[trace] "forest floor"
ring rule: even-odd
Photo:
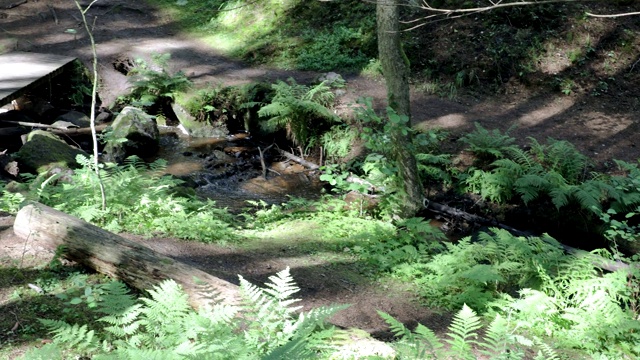
[[[412,118],[415,126],[448,130],[456,138],[473,129],[476,122],[488,129],[513,130],[509,133],[524,145],[528,136],[541,140],[549,137],[569,141],[593,160],[597,169],[612,169],[612,158],[633,162],[640,158],[640,120],[637,115],[640,103],[637,90],[625,93],[610,92],[596,97],[585,94],[565,95],[522,86],[515,83],[506,86],[506,94],[494,95],[463,93],[455,99],[445,99],[412,91]],[[344,260],[309,256],[296,252],[296,238],[274,240],[252,248],[234,248],[161,238],[145,239],[129,236],[164,254],[171,256],[237,283],[237,274],[259,283],[289,265],[302,291],[300,295],[306,308],[337,303],[349,303],[354,305],[332,319],[335,324],[346,327],[356,327],[382,336],[386,327],[375,311],[384,311],[405,322],[420,321],[435,330],[446,328],[450,316],[421,306],[407,286],[389,281],[374,281],[359,272],[357,264]],[[100,96],[105,107],[113,103],[118,96],[127,92],[127,78],[115,69],[114,65],[127,59],[148,58],[153,54],[171,53],[171,68],[183,71],[196,85],[217,84],[231,85],[252,81],[294,78],[301,83],[317,77],[316,73],[289,71],[247,65],[225,57],[197,39],[177,31],[172,19],[141,1],[99,0],[88,14],[92,23],[95,16],[94,36],[98,45],[99,69],[101,81]],[[74,56],[90,64],[91,50],[73,2],[66,0],[30,1],[8,9],[17,0],[0,0],[0,30],[8,40],[2,40],[16,50]],[[378,107],[384,106],[386,93],[383,81],[346,74],[347,92],[340,100],[343,107],[363,96],[372,96]],[[0,236],[0,255],[11,258],[40,257],[45,261],[52,256],[13,235],[9,227],[5,227]],[[77,34],[66,30],[75,29]]]

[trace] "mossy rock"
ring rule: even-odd
[[[143,110],[134,107],[128,106],[121,111],[112,124],[112,129],[111,140],[107,141],[104,151],[104,159],[110,162],[121,163],[127,156],[136,155],[143,158],[155,155],[159,147],[159,131],[157,125],[150,115],[146,114]]]
[[[63,140],[57,136],[48,132],[40,130],[36,130],[28,134],[27,141],[14,156],[15,159],[19,164],[21,170],[34,173],[39,173],[48,171],[52,166],[70,168],[79,168],[80,166],[76,161],[76,155],[83,155],[89,157],[85,152],[69,145]]]

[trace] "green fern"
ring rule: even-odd
[[[87,325],[79,325],[77,324],[71,325],[59,320],[51,320],[41,319],[42,324],[53,334],[53,338],[56,342],[64,344],[75,351],[84,354],[90,354],[100,349],[101,343],[94,330],[90,330]]]
[[[509,130],[503,135],[499,130],[495,129],[492,131],[487,130],[478,123],[475,123],[476,130],[460,138],[460,140],[469,146],[469,151],[473,152],[481,161],[489,163],[493,160],[502,158],[506,156],[508,152],[514,149],[515,138],[508,135]]]
[[[402,357],[417,359],[427,358],[427,354],[433,358],[438,358],[443,354],[442,349],[444,345],[438,338],[433,331],[421,324],[420,323],[412,333],[406,326],[385,312],[378,311],[379,316],[391,327],[391,331],[395,337],[400,340],[394,343],[394,347]]]
[[[130,81],[132,88],[129,96],[138,104],[144,106],[150,106],[159,101],[167,99],[174,99],[177,93],[188,89],[192,84],[182,71],[172,74],[167,71],[170,54],[154,54],[151,59],[155,66],[151,66],[145,61],[139,58],[135,62],[135,66],[129,74],[131,77]]]
[[[480,319],[474,311],[465,304],[459,312],[455,316],[449,328],[447,343],[451,345],[450,353],[457,359],[476,359],[472,352],[472,347],[478,344],[478,338],[477,331],[482,327]]]
[[[292,78],[288,83],[280,81],[272,85],[275,94],[270,104],[263,106],[258,112],[258,116],[269,119],[261,125],[265,131],[274,131],[285,128],[288,138],[296,145],[305,145],[313,135],[311,124],[315,121],[321,120],[334,122],[339,119],[327,108],[333,104],[334,95],[330,88],[324,82],[312,87],[297,84]]]
[[[393,343],[398,359],[478,359],[478,353],[496,360],[510,360],[525,359],[532,350],[539,349],[539,359],[557,359],[557,354],[553,348],[535,337],[535,341],[517,333],[517,325],[501,316],[497,315],[486,330],[482,330],[482,320],[469,306],[463,305],[462,309],[456,313],[443,341],[449,344],[447,348],[435,333],[420,323],[415,330],[411,331],[403,324],[386,313],[378,312],[381,317],[390,325],[392,333],[399,339]]]
[[[98,320],[108,326],[91,329],[86,325],[71,325],[61,321],[43,320],[43,324],[54,334],[52,346],[40,351],[30,352],[28,359],[38,358],[46,354],[53,356],[51,360],[62,359],[59,354],[87,356],[97,359],[252,359],[260,358],[275,359],[295,359],[314,358],[320,352],[331,350],[324,341],[332,336],[333,328],[324,326],[325,320],[347,306],[324,307],[296,315],[292,312],[297,309],[290,305],[299,300],[290,298],[298,290],[287,269],[270,278],[271,282],[263,289],[241,280],[247,304],[245,309],[221,304],[206,305],[196,313],[188,304],[187,296],[173,280],[164,281],[148,291],[149,296],[135,301],[121,283],[100,285],[91,292],[98,294],[98,306],[93,310],[105,315]]]

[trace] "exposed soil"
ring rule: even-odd
[[[412,102],[413,123],[419,127],[439,127],[460,135],[472,129],[476,121],[486,128],[506,130],[512,126],[517,126],[511,133],[523,144],[528,136],[540,139],[551,137],[570,141],[595,161],[598,167],[607,168],[606,162],[612,159],[635,161],[640,157],[640,122],[636,114],[640,104],[637,88],[628,88],[621,95],[610,92],[597,97],[537,92],[514,83],[508,86],[507,94],[493,97],[464,95],[453,101],[414,92]],[[410,290],[398,285],[388,285],[367,281],[354,264],[346,263],[328,265],[317,259],[299,259],[294,249],[267,246],[259,250],[238,251],[223,247],[165,239],[142,239],[131,237],[161,252],[211,272],[230,281],[237,282],[237,273],[258,283],[289,265],[302,290],[303,306],[308,307],[336,303],[355,304],[332,319],[338,325],[364,329],[373,333],[381,333],[386,327],[375,311],[382,310],[405,322],[421,321],[436,331],[448,323],[448,315],[439,315],[419,305]],[[120,62],[140,57],[148,59],[154,53],[172,53],[171,67],[184,71],[196,84],[217,83],[228,85],[256,80],[294,78],[300,83],[312,79],[318,74],[277,70],[264,67],[251,67],[224,57],[196,39],[176,31],[172,19],[148,6],[143,1],[99,0],[88,13],[91,23],[96,16],[94,33],[98,48],[101,83],[100,96],[105,106],[114,102],[117,96],[127,91],[127,79],[117,68]],[[16,50],[58,54],[77,57],[90,64],[90,48],[72,1],[67,0],[33,1],[8,9],[17,0],[0,0],[0,31],[16,42],[12,45]],[[347,74],[347,94],[340,100],[344,107],[360,96],[371,96],[380,107],[386,95],[383,82]],[[5,229],[0,236],[0,253],[20,257],[25,251],[36,256],[44,256],[38,248],[13,236],[10,229]],[[67,29],[76,29],[78,34],[68,33]]]

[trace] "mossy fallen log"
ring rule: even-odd
[[[211,293],[207,289],[211,290],[226,304],[237,304],[240,298],[238,286],[176,260],[160,254],[138,243],[131,241],[72,216],[39,203],[30,203],[19,210],[14,223],[14,233],[20,237],[32,241],[37,241],[40,246],[50,250],[56,250],[60,245],[64,247],[63,256],[67,258],[111,277],[122,281],[137,289],[148,289],[166,279],[172,279],[180,284],[189,297],[190,304],[197,309],[210,302]]]

